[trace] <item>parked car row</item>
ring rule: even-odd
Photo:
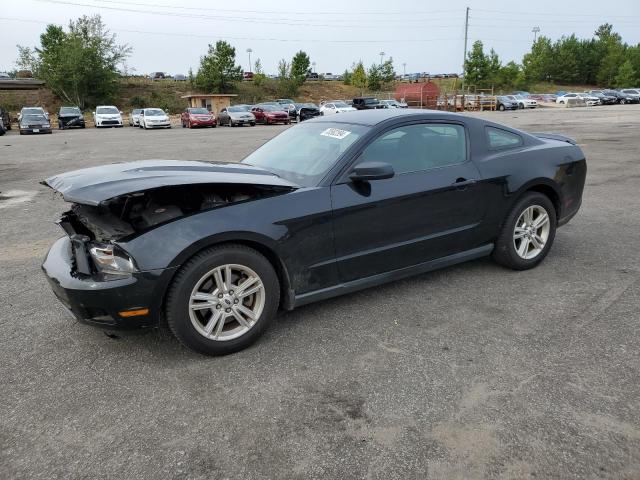
[[[611,90],[590,90],[586,92],[564,92],[556,98],[555,102],[558,104],[576,103],[581,104],[583,103],[589,106],[621,104],[627,104],[640,103],[640,88],[635,88],[631,89]]]

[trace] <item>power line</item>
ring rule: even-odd
[[[306,38],[302,39],[288,38],[269,38],[247,37],[230,36],[223,34],[209,35],[189,33],[165,32],[159,32],[125,29],[111,28],[109,30],[116,32],[144,34],[174,37],[195,38],[204,38],[210,40],[217,39],[244,40],[261,41],[290,42],[336,43],[341,44],[354,44],[365,43],[369,44],[390,43],[400,43],[415,42],[422,43],[459,40],[455,38],[411,39],[369,39],[347,40],[319,39],[312,39]],[[48,25],[55,22],[5,17],[0,17],[0,20],[13,21]]]
[[[236,17],[199,14],[193,14],[177,12],[170,12],[154,10],[143,10],[134,8],[130,8],[91,4],[64,0],[34,0],[39,2],[48,3],[59,5],[66,5],[135,13],[174,17],[187,18],[203,20],[224,20],[244,23],[265,24],[311,27],[340,28],[350,28],[379,29],[380,25],[344,24],[310,23],[306,20],[302,19],[277,20],[269,19],[263,19],[248,17]],[[387,22],[383,26],[394,28],[406,28],[407,23],[395,24]],[[458,27],[458,25],[429,25],[429,28],[451,28]],[[444,18],[435,20],[446,20]],[[424,25],[423,21],[420,25]]]
[[[343,16],[351,14],[356,14],[360,16],[365,15],[382,15],[386,16],[393,15],[402,15],[406,16],[423,15],[431,15],[443,13],[457,13],[457,10],[451,9],[450,10],[428,11],[364,11],[360,10],[356,11],[337,11],[333,12],[321,11],[309,11],[303,12],[289,11],[285,12],[290,15],[332,15]],[[190,7],[153,3],[154,4],[129,2],[114,0],[99,0],[103,3],[111,3],[129,5],[146,6],[150,7],[200,11],[206,11],[238,13],[273,14],[282,15],[282,11],[254,10],[243,10],[197,7]]]

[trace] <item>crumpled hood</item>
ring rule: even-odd
[[[113,164],[77,170],[53,176],[41,182],[62,194],[65,201],[96,206],[107,200],[123,195],[167,186],[205,184],[242,184],[275,186],[297,188],[298,186],[267,171],[250,165],[238,163],[212,163],[196,161],[146,160]]]

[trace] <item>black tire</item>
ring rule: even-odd
[[[523,109],[525,108],[523,103],[519,103],[519,109]]]
[[[207,355],[226,355],[243,349],[255,342],[271,323],[277,313],[280,295],[280,287],[278,277],[271,263],[262,255],[254,249],[241,245],[228,244],[210,248],[196,255],[184,264],[175,277],[169,289],[165,309],[168,326],[179,341],[188,348]],[[258,275],[264,286],[264,303],[262,312],[252,327],[238,338],[222,341],[207,338],[196,330],[189,315],[189,304],[191,293],[201,278],[217,267],[229,264],[241,265],[250,268]]]
[[[250,126],[253,127],[257,126],[256,125],[256,123],[254,122],[250,122]]]
[[[518,199],[505,218],[492,255],[495,261],[501,265],[516,270],[524,270],[532,268],[541,263],[548,253],[554,241],[557,226],[556,211],[554,206],[550,199],[544,194],[536,192],[528,192]],[[543,248],[535,257],[528,259],[523,258],[517,253],[514,238],[514,234],[516,223],[524,211],[531,206],[538,206],[543,208],[548,215],[549,221],[549,229],[548,236]]]
[[[626,104],[626,99],[621,99],[620,102],[621,106],[622,105]]]
[[[505,107],[502,103],[501,106],[500,104],[498,108],[499,110],[500,111],[504,111],[505,109]]]

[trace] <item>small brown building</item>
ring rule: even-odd
[[[238,96],[235,94],[191,94],[180,97],[188,100],[188,107],[193,108],[206,108],[217,115],[222,109],[230,106],[231,99]]]

